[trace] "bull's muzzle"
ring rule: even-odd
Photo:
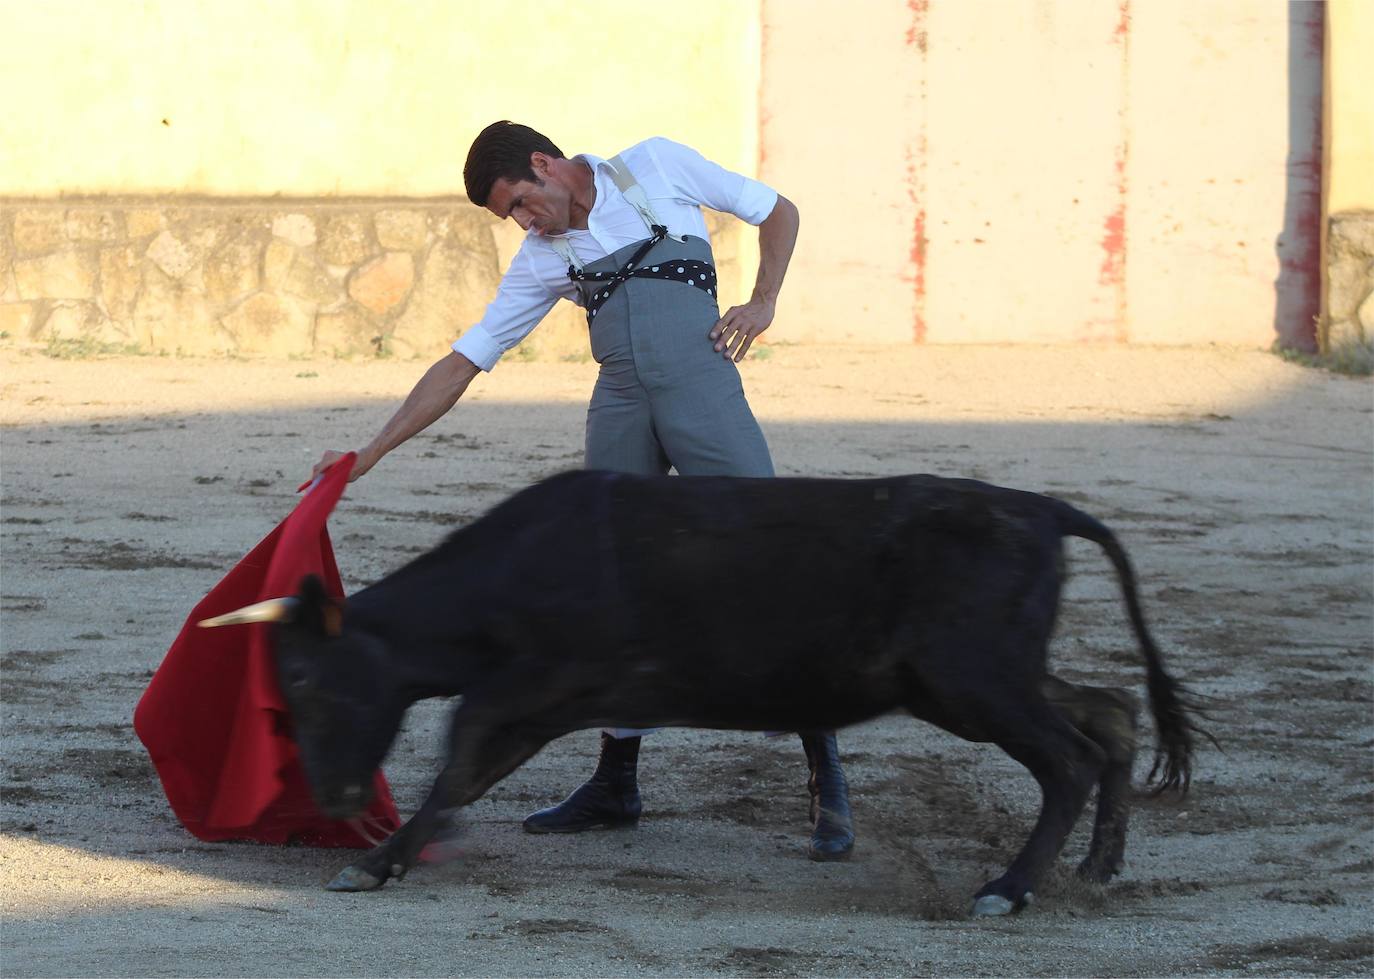
[[[238,624],[290,621],[300,602],[294,596],[263,601],[217,616],[198,621],[198,626],[208,628]]]

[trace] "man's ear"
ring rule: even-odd
[[[548,175],[550,166],[552,161],[550,157],[539,151],[531,152],[530,165],[537,178],[543,177]]]

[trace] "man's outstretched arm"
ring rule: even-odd
[[[463,394],[472,380],[480,371],[468,358],[456,352],[452,352],[431,366],[413,388],[401,406],[373,439],[357,451],[357,459],[349,478],[353,481],[368,471],[390,451],[429,426],[449,411]],[[346,453],[328,449],[312,470],[312,479]]]
[[[776,309],[776,303],[795,245],[799,228],[799,213],[794,204],[780,194],[771,213],[759,226],[760,263],[754,290],[748,303],[730,308],[709,334],[715,350],[738,363],[743,359],[754,340],[771,325]]]

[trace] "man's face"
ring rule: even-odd
[[[571,192],[549,173],[549,159],[542,154],[534,153],[531,161],[536,177],[535,181],[523,180],[512,182],[503,178],[495,182],[488,196],[487,209],[501,219],[511,218],[524,229],[539,235],[566,233],[571,221]]]

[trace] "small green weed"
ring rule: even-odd
[[[43,350],[45,356],[55,359],[83,359],[104,356],[123,356],[144,355],[148,353],[134,343],[122,343],[98,341],[90,338],[67,339],[49,338]]]
[[[1309,353],[1275,345],[1273,351],[1284,360],[1304,366],[1328,370],[1337,373],[1352,376],[1374,376],[1374,341],[1352,338],[1336,344],[1325,354]]]

